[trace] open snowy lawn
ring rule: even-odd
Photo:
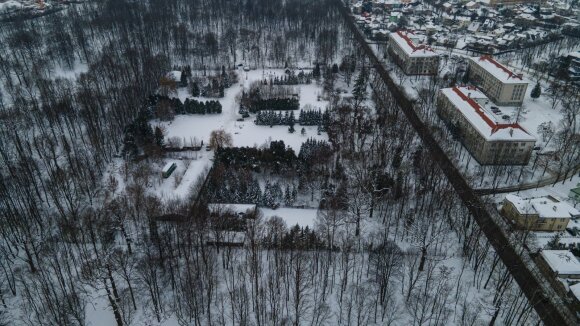
[[[75,61],[73,66],[72,69],[71,69],[67,67],[57,66],[55,67],[52,75],[55,79],[57,78],[76,79],[80,74],[88,71],[88,65],[79,61]]]
[[[311,229],[313,229],[317,215],[318,209],[310,209],[288,208],[279,208],[274,210],[265,208],[260,208],[264,216],[264,220],[268,220],[274,216],[278,216],[284,220],[289,228],[290,228],[298,224],[299,226],[304,227],[308,226]]]

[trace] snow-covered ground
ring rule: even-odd
[[[260,208],[263,214],[265,219],[267,220],[275,216],[282,218],[286,223],[286,225],[290,228],[296,225],[303,227],[309,227],[310,229],[314,229],[316,219],[318,210],[316,209],[285,208],[279,208],[274,210],[265,208]]]
[[[177,167],[168,178],[164,178],[159,174],[157,182],[154,186],[155,190],[159,198],[166,199],[170,199],[174,198],[185,199],[190,192],[191,187],[200,176],[208,171],[212,164],[213,152],[200,151],[200,155],[197,159],[193,160],[188,159],[182,160],[165,159],[161,165],[157,166],[160,172],[164,163],[175,162]]]
[[[57,78],[76,79],[80,74],[88,71],[88,65],[79,61],[75,61],[73,66],[71,70],[67,67],[57,66],[55,67],[53,72],[52,77],[56,79]]]

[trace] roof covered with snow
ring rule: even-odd
[[[233,204],[225,203],[227,204],[214,203],[210,203],[209,205],[208,203],[208,208],[212,213],[221,212],[232,212],[236,214],[245,214],[249,211],[251,212],[256,210],[256,205],[254,204]]]
[[[417,39],[414,33],[410,31],[399,31],[390,34],[392,39],[402,48],[404,52],[408,54],[411,57],[433,57],[438,55],[430,46],[426,44],[422,44],[416,45],[413,39]]]
[[[182,72],[180,71],[172,71],[167,74],[167,78],[171,79],[175,81],[179,81],[181,80],[181,76]]]
[[[477,57],[471,57],[470,60],[481,67],[503,83],[509,83],[516,84],[527,83],[521,74],[517,74],[488,55]]]
[[[568,218],[580,216],[580,212],[572,206],[565,202],[557,200],[551,196],[528,199],[524,199],[518,196],[510,194],[506,196],[506,200],[510,201],[518,211],[521,214],[537,214],[541,218]]]
[[[162,171],[164,172],[168,172],[175,163],[176,162],[169,162],[166,164],[165,165]]]
[[[551,269],[556,272],[560,275],[565,274],[580,274],[580,263],[576,257],[568,250],[543,250],[541,254],[543,258],[548,264]]]
[[[535,141],[535,138],[517,123],[499,123],[493,114],[479,104],[477,100],[484,101],[489,101],[486,96],[474,87],[454,87],[450,88],[441,89],[441,93],[445,95],[450,101],[462,114],[477,131],[488,141]]]
[[[580,301],[580,283],[576,284],[575,284],[571,286],[570,285],[570,290],[577,299],[578,300]]]

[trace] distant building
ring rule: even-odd
[[[522,74],[516,74],[506,67],[495,60],[491,56],[486,55],[479,57],[475,57],[469,58],[469,80],[478,87],[493,101],[498,105],[505,105],[518,106],[522,104],[527,90],[528,82],[524,80]]]
[[[389,52],[395,63],[401,67],[405,74],[410,75],[432,75],[437,74],[439,65],[439,56],[428,44],[416,44],[417,40],[418,40],[412,32],[406,31],[399,31],[390,34],[389,41]]]
[[[580,282],[580,263],[576,257],[568,250],[543,250],[536,260],[537,265],[542,272],[547,278],[559,295],[564,298],[569,295],[570,290],[570,286]]]
[[[515,195],[507,195],[504,200],[500,213],[507,218],[516,224],[517,228],[536,231],[562,231],[566,229],[570,219],[580,217],[580,212],[567,203],[558,200],[550,196],[530,199],[524,199]]]
[[[482,3],[488,4],[489,6],[496,7],[503,7],[514,6],[518,4],[521,4],[531,2],[528,0],[529,1],[523,0],[487,0]]]
[[[502,123],[498,122],[499,117],[494,112],[495,108],[486,96],[474,87],[454,87],[440,90],[437,101],[437,113],[445,122],[455,136],[459,137],[465,147],[480,164],[485,165],[495,164],[496,165],[505,164],[524,165],[528,163],[535,143],[535,138],[531,135],[517,123]]]

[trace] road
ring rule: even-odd
[[[430,133],[426,125],[419,117],[413,108],[413,104],[398,87],[367,43],[362,32],[358,29],[354,20],[341,0],[335,0],[334,3],[344,18],[359,44],[368,57],[399,107],[418,134],[433,159],[438,165],[465,205],[468,209],[504,264],[518,284],[541,319],[547,325],[561,326],[566,325],[574,325],[555,306],[553,302],[547,297],[539,282],[528,268],[522,259],[516,252],[501,229],[494,221],[482,202]]]
[[[568,178],[579,171],[580,171],[580,165],[566,173],[562,173],[562,175],[558,176],[554,176],[534,182],[532,182],[525,184],[505,187],[481,189],[475,189],[474,192],[479,195],[488,195],[495,194],[516,192],[526,190],[547,186],[555,183],[560,182]]]

